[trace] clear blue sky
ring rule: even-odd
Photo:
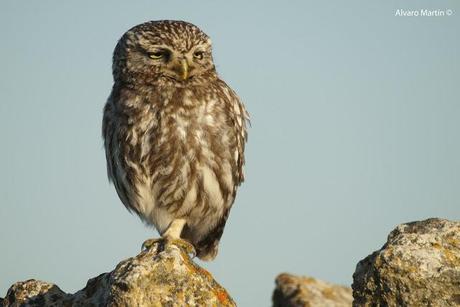
[[[84,287],[87,279],[114,268],[119,261],[138,252],[144,239],[158,235],[127,212],[106,179],[105,160],[100,133],[103,106],[111,88],[111,55],[118,38],[131,26],[148,20],[181,19],[197,24],[213,38],[216,67],[221,75],[240,95],[252,116],[247,156],[246,182],[240,190],[221,243],[220,254],[215,262],[204,264],[229,291],[241,306],[269,306],[276,275],[285,272],[312,276],[337,283],[350,284],[356,263],[383,244],[389,231],[400,223],[434,216],[460,220],[460,5],[458,1],[289,1],[134,1],[4,1],[0,3],[0,129],[1,133],[0,172],[0,296],[4,296],[8,287],[15,281],[34,278],[55,282],[65,291],[72,292]],[[398,9],[453,9],[453,15],[442,17],[397,17],[394,12]]]

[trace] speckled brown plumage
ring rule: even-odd
[[[103,128],[109,180],[113,181],[122,203],[148,224],[154,225],[161,235],[169,234],[175,221],[185,221],[179,236],[193,244],[199,257],[206,260],[213,259],[217,253],[217,247],[236,194],[237,187],[243,180],[244,148],[247,137],[246,126],[248,115],[243,105],[233,90],[223,81],[219,79],[213,63],[210,38],[195,26],[181,21],[153,21],[136,26],[125,33],[116,46],[113,59],[114,86],[104,109]]]

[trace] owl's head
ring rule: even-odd
[[[182,21],[174,21],[164,20],[162,21],[151,21],[136,26],[126,32],[119,41],[115,49],[113,59],[113,73],[115,81],[119,81],[134,84],[155,84],[167,82],[182,86],[203,75],[216,73],[212,57],[211,39],[195,25]]]

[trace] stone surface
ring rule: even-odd
[[[409,223],[400,225],[390,233],[386,244],[380,249],[358,263],[353,277],[354,281],[352,286],[353,290],[354,306],[460,306],[460,223],[441,219],[428,219],[428,220]]]
[[[112,272],[102,274],[88,281],[86,287],[74,294],[66,294],[54,284],[36,280],[30,280],[16,283],[10,287],[3,302],[3,306],[121,306],[235,306],[234,302],[227,292],[213,278],[211,274],[194,263],[183,249],[178,246],[171,244],[166,245],[157,243],[148,250],[142,252],[136,256],[120,262]]]
[[[273,296],[273,307],[279,307],[302,306],[343,307],[352,305],[352,292],[351,288],[343,286],[331,284],[311,277],[300,277],[284,273],[279,275],[276,279],[276,287]]]

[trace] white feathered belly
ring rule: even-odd
[[[172,213],[168,210],[167,206],[159,206],[157,196],[160,189],[161,182],[151,184],[145,183],[141,183],[137,185],[138,194],[139,214],[144,221],[148,224],[153,224],[161,235],[165,232],[174,218],[185,218],[187,222],[188,227],[192,229],[193,236],[198,238],[202,236],[215,226],[222,216],[228,204],[223,198],[216,175],[211,168],[205,165],[196,165],[197,173],[197,178],[193,178],[194,182],[186,191],[187,182],[187,178],[177,179],[180,182],[184,182],[182,186],[176,186],[177,193],[185,193],[184,199],[177,211]],[[201,187],[205,195],[204,204],[197,203],[197,199],[198,187],[197,180],[202,180]],[[226,178],[231,178],[230,167],[224,167],[223,171]]]
[[[153,171],[153,178],[144,177],[137,185],[138,196],[137,194],[138,213],[146,223],[153,224],[161,235],[165,232],[174,218],[184,218],[194,237],[200,238],[216,225],[226,210],[232,205],[233,199],[228,193],[224,196],[220,184],[223,184],[226,191],[233,191],[234,187],[232,170],[230,159],[234,158],[230,148],[229,134],[225,133],[226,128],[226,121],[222,113],[212,115],[212,109],[216,102],[211,100],[206,104],[199,103],[199,107],[193,109],[193,114],[180,110],[173,112],[160,114],[162,121],[157,129],[156,144],[150,144],[148,139],[139,138],[142,143],[142,155],[148,154],[153,147],[158,148],[167,144],[169,149],[161,153],[169,158],[160,165],[157,165]],[[224,148],[228,148],[229,153],[221,153],[220,160],[216,160],[215,153],[211,151],[210,137],[218,138],[217,142]],[[161,195],[159,191],[167,187],[167,199]],[[177,168],[173,177],[169,176],[173,170],[174,164]],[[218,166],[219,172],[219,181],[214,171]],[[220,124],[216,123],[215,116],[220,116]],[[172,210],[169,205],[175,203],[176,209]],[[173,139],[179,143],[171,143]],[[194,169],[193,176],[190,169]],[[176,148],[171,148],[173,144]],[[178,199],[182,201],[178,204]],[[187,100],[183,103],[188,104]]]

